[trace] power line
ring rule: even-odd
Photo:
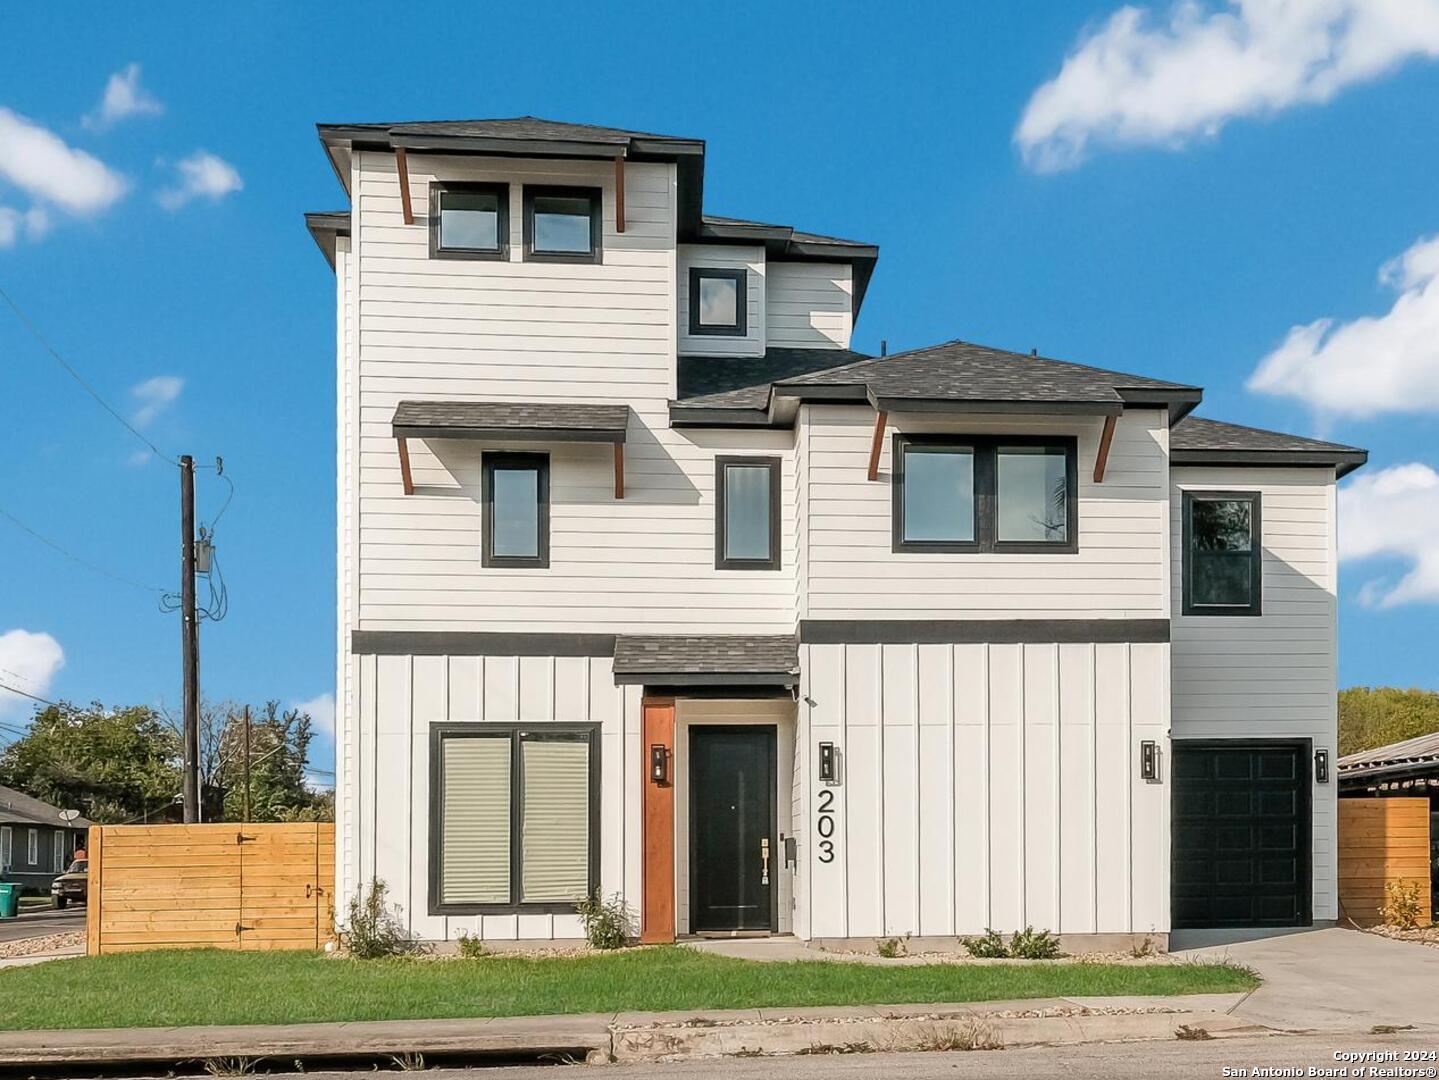
[[[55,361],[106,411],[153,454],[161,460],[178,467],[178,461],[165,454],[114,408],[68,363],[40,331],[36,325],[19,306],[4,288],[0,285],[0,296],[12,310],[25,328]]]
[[[55,541],[45,536],[0,507],[0,516],[38,541],[46,545],[77,564],[101,575],[143,591],[163,595],[165,591],[158,587],[147,585],[111,571],[73,553]]]
[[[62,707],[59,703],[23,690],[3,682],[0,682],[0,690],[9,691],[16,694],[47,705],[57,707]]]

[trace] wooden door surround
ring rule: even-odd
[[[675,702],[673,698],[644,698],[642,705],[641,774],[643,778],[642,823],[643,868],[640,939],[645,944],[674,942],[675,938],[674,767]],[[665,779],[657,782],[652,772],[652,751],[653,747],[663,747],[665,756]]]

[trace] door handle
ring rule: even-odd
[[[769,885],[770,840],[767,837],[761,839],[762,880],[761,885]]]

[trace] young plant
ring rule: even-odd
[[[419,945],[404,926],[397,909],[393,910],[385,905],[386,883],[377,878],[371,880],[367,890],[350,900],[348,928],[342,937],[347,950],[354,958],[367,959],[406,955],[416,951]]]
[[[971,956],[978,958],[1006,958],[1010,955],[1008,947],[999,933],[991,928],[986,928],[984,935],[974,938],[964,938],[963,943]]]
[[[590,947],[600,950],[615,950],[626,946],[634,935],[629,911],[622,898],[617,894],[606,902],[597,888],[594,894],[576,905],[576,910],[581,918]]]
[[[1013,958],[1032,959],[1052,959],[1060,956],[1059,940],[1047,930],[1035,931],[1032,926],[1026,926],[1023,930],[1013,934],[1009,944],[1009,953]]]
[[[887,938],[879,941],[877,945],[878,955],[883,958],[892,959],[904,956],[907,951],[903,942],[897,938]]]
[[[1382,917],[1386,925],[1401,930],[1412,930],[1417,928],[1421,913],[1420,892],[1417,882],[1409,880],[1386,881],[1385,887],[1386,899],[1381,908]]]
[[[461,930],[457,940],[459,956],[466,959],[475,959],[489,956],[489,951],[479,935],[473,935]]]

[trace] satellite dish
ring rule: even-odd
[[[64,809],[58,812],[60,819],[68,824],[78,818],[79,814],[78,810],[72,809]]]

